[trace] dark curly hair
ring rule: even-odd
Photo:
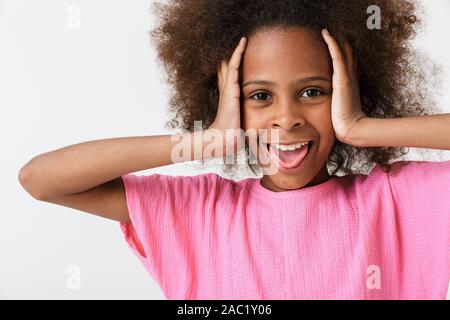
[[[167,0],[162,3],[154,3],[152,8],[157,17],[157,24],[150,34],[167,75],[167,80],[174,90],[169,107],[174,116],[165,126],[173,129],[178,127],[191,132],[194,128],[194,120],[201,120],[206,129],[214,121],[218,107],[217,66],[222,59],[230,59],[236,44],[242,36],[248,37],[264,27],[301,27],[320,34],[321,28],[327,28],[336,38],[339,44],[348,40],[356,52],[359,63],[360,90],[362,109],[367,116],[377,118],[393,118],[428,115],[436,112],[435,94],[429,80],[440,73],[440,68],[428,60],[425,55],[413,47],[411,40],[415,38],[422,23],[417,12],[424,10],[413,0],[217,0]],[[356,148],[336,140],[328,159],[333,175],[340,171],[344,174],[355,173],[354,168],[366,170],[378,163],[384,171],[390,171],[390,161],[407,154],[407,148],[381,147]],[[371,29],[367,28],[368,8],[376,4],[381,10],[381,29]]]

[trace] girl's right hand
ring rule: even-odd
[[[240,97],[239,70],[242,56],[245,50],[247,40],[244,36],[238,45],[235,49],[229,63],[223,60],[218,68],[218,79],[219,99],[218,108],[215,120],[209,129],[215,129],[214,134],[222,134],[224,143],[224,150],[225,154],[236,153],[243,147],[243,135],[241,135],[240,104]]]

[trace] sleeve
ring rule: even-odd
[[[396,208],[397,233],[401,244],[402,273],[404,277],[401,285],[406,286],[411,290],[423,292],[426,297],[430,298],[445,299],[448,288],[450,276],[450,161],[439,162],[417,161],[400,161],[392,164],[392,169],[388,177]]]
[[[215,183],[217,175],[211,173],[194,176],[173,176],[158,174],[153,174],[146,176],[140,176],[129,174],[122,176],[124,184],[127,204],[131,223],[121,222],[120,226],[129,247],[139,259],[152,277],[160,286],[165,293],[181,287],[190,281],[189,275],[195,267],[195,259],[201,239],[202,225],[211,204],[210,200],[216,192]]]

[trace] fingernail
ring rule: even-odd
[[[240,44],[243,45],[245,43],[246,39],[245,37],[242,37],[240,41]]]
[[[326,34],[330,35],[330,33],[326,28],[324,29],[323,29]]]

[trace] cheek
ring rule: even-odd
[[[330,136],[334,136],[334,129],[332,123],[331,114],[328,112],[324,112],[320,118],[321,120],[317,124],[317,128],[321,135],[322,135],[329,138]]]
[[[330,131],[333,131],[331,113],[331,102],[328,102],[315,106],[310,109],[312,111],[308,115],[309,120],[320,134],[325,134]]]
[[[267,118],[261,110],[257,110],[254,108],[247,108],[243,107],[242,112],[242,120],[241,122],[242,128],[246,134],[247,138],[246,142],[254,155],[258,154],[258,145],[260,130],[262,129],[266,129],[267,124],[267,120],[264,118]]]
[[[335,139],[335,134],[334,129],[332,123],[330,107],[324,107],[319,109],[321,110],[313,115],[313,124],[316,130],[320,136],[320,142],[321,148],[329,149],[333,146]]]
[[[330,139],[334,140],[335,134],[332,122],[331,111],[327,112],[323,119],[324,119],[323,124],[323,128],[325,135],[326,136]]]
[[[321,123],[320,128],[316,128],[320,131],[320,148],[324,153],[328,154],[331,150],[335,142],[335,133],[332,124],[331,118],[329,119],[327,118]]]
[[[251,108],[243,106],[242,111],[242,128],[244,131],[250,129],[258,129],[265,128],[265,123],[261,112],[257,112],[259,111],[254,108]]]

